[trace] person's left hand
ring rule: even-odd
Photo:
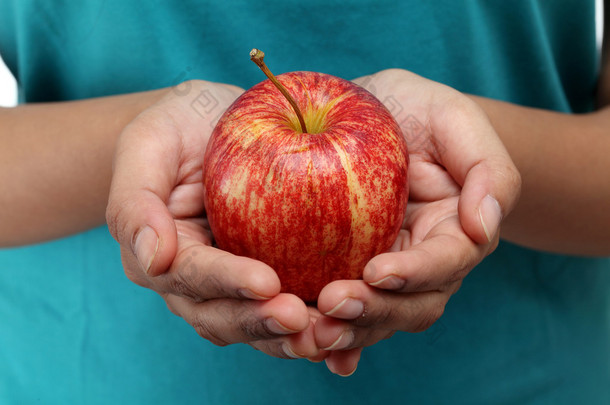
[[[327,285],[319,295],[315,335],[317,345],[326,351],[326,363],[331,372],[346,376],[355,371],[363,348],[393,335],[396,331],[417,332],[427,329],[441,316],[450,297],[458,290],[468,272],[494,250],[498,243],[500,221],[514,208],[520,192],[520,176],[502,143],[483,112],[473,100],[453,89],[403,70],[393,69],[355,80],[383,101],[400,124],[410,150],[410,199],[403,228],[390,251],[373,258],[365,267],[362,280],[340,280]]]

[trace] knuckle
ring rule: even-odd
[[[274,332],[270,327],[269,319],[271,318],[262,317],[256,313],[257,303],[245,303],[241,305],[240,304],[238,312],[234,313],[235,324],[239,331],[246,341],[264,340],[277,337],[278,333]]]
[[[510,177],[511,185],[512,185],[514,189],[516,189],[520,190],[522,185],[522,180],[520,172],[517,169],[513,164],[512,166],[512,170],[510,170]]]
[[[124,234],[125,225],[121,225],[121,219],[123,216],[124,205],[120,204],[116,200],[111,198],[108,203],[105,214],[105,219],[109,229],[110,234],[118,241],[123,240],[120,236]]]
[[[458,255],[458,259],[449,279],[447,280],[447,284],[452,284],[463,279],[470,271],[474,265],[477,258],[474,256],[474,252],[467,251],[463,251]]]
[[[231,294],[224,288],[223,284],[219,278],[215,275],[207,275],[200,281],[200,290],[205,292],[206,295],[215,297],[232,296],[236,294]]]
[[[396,306],[389,302],[382,301],[382,306],[377,308],[377,304],[372,308],[365,304],[363,313],[360,317],[349,322],[351,324],[358,327],[368,327],[372,326],[383,327],[387,327],[391,328],[392,326],[402,322],[404,318],[409,316],[405,316],[405,309],[407,309],[407,305],[403,303],[402,308]]]
[[[196,302],[201,302],[203,301],[196,289],[193,287],[187,277],[180,273],[175,273],[169,278],[167,287],[169,291],[177,295],[188,298]]]
[[[255,315],[252,306],[248,305],[236,304],[234,300],[218,300],[208,301],[209,305],[204,303],[201,310],[191,318],[190,323],[200,336],[218,346],[225,346],[235,343],[245,343],[259,340],[263,340],[276,337],[274,333],[268,328],[265,319],[261,319]]]
[[[227,265],[225,260],[227,256],[223,255],[217,257],[211,261],[208,267],[210,272],[205,274],[200,283],[201,288],[204,289],[215,296],[235,296],[235,292],[234,289],[228,288],[223,281],[221,274],[227,274],[230,270]],[[195,273],[197,270],[193,264],[191,268]]]
[[[448,89],[450,92],[451,101],[451,105],[455,114],[466,117],[479,117],[484,116],[483,109],[473,100],[466,96],[462,93],[456,90],[452,89]]]
[[[277,334],[272,332],[269,328],[265,319],[256,319],[251,315],[249,316],[242,316],[238,325],[239,329],[248,340],[255,340],[268,339],[276,336]]]
[[[278,358],[291,360],[295,358],[289,356],[284,350],[282,341],[262,340],[256,341],[247,343],[256,350],[277,358]]]
[[[169,311],[176,316],[181,317],[180,313],[179,312],[175,307],[175,306],[170,303],[166,298],[167,294],[163,293],[161,295],[165,300],[166,305]]]
[[[456,293],[460,289],[462,284],[462,280],[461,280],[451,285],[448,291],[450,295],[452,295]]]
[[[106,209],[105,218],[110,233],[120,245],[130,248],[134,246],[137,235],[139,230],[130,219],[134,210],[139,210],[132,201],[125,201],[111,196]]]
[[[431,319],[433,318],[429,316],[421,316],[411,327],[410,332],[415,333],[420,333],[425,331],[430,327],[432,326],[435,320]]]
[[[509,156],[504,156],[500,159],[497,159],[490,168],[493,172],[494,176],[505,191],[505,199],[501,199],[502,204],[502,208],[510,210],[521,194],[522,180],[521,174],[512,161],[511,161]],[[504,212],[505,216],[509,212]]]
[[[146,279],[141,270],[135,265],[130,262],[132,261],[123,260],[123,264],[124,272],[127,278],[133,283],[139,286],[147,288],[152,288],[151,284]]]
[[[426,291],[430,290],[431,286],[433,285],[434,281],[430,276],[426,276],[424,275],[417,279],[407,279],[407,280],[403,289],[404,290],[414,291]]]
[[[398,68],[389,68],[383,70],[378,73],[379,75],[383,75],[396,76],[398,80],[402,79],[405,74],[407,73],[406,70]]]
[[[180,258],[176,260],[168,277],[168,288],[176,292],[181,295],[196,301],[200,301],[208,299],[232,297],[237,298],[239,297],[237,290],[227,283],[221,275],[225,273],[222,260],[216,259],[209,263],[199,261],[197,257],[199,254],[195,245],[181,252]]]
[[[514,201],[510,203],[512,205],[518,200],[521,193],[522,181],[521,175],[515,166],[513,163],[508,171],[507,169],[508,182],[510,189],[514,191]]]
[[[445,306],[442,304],[436,304],[431,308],[421,312],[414,320],[411,328],[411,332],[417,333],[425,331],[433,325],[443,315]]]
[[[198,335],[212,343],[217,346],[224,347],[231,343],[220,334],[213,322],[208,318],[204,316],[199,315],[191,322],[191,326],[194,328]]]

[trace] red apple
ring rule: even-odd
[[[398,124],[382,103],[366,90],[351,82],[330,75],[312,72],[293,72],[282,74],[277,78],[294,98],[302,113],[307,133],[303,133],[294,109],[269,79],[259,83],[241,95],[223,115],[214,130],[205,152],[203,170],[204,202],[211,230],[219,248],[238,255],[247,256],[265,262],[277,272],[284,292],[294,293],[307,302],[315,302],[321,289],[332,280],[360,278],[365,265],[372,257],[389,249],[395,240],[403,221],[408,197],[408,158],[407,147]]]

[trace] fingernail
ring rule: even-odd
[[[394,275],[390,275],[378,281],[374,282],[368,284],[374,287],[391,290],[397,290],[402,288],[405,284],[405,280],[401,278]]]
[[[377,267],[373,262],[369,262],[365,267],[363,271],[363,277],[365,280],[370,279],[368,280],[377,278],[377,271],[378,271]]]
[[[243,297],[247,299],[258,300],[269,300],[270,298],[271,297],[266,297],[256,294],[249,289],[247,288],[243,288],[238,290],[238,294]]]
[[[295,353],[294,352],[288,343],[284,343],[282,346],[282,348],[284,352],[286,355],[287,356],[294,359],[298,359],[302,357],[300,356]]]
[[[149,226],[145,226],[138,234],[134,246],[134,252],[142,269],[147,273],[148,273],[150,269],[158,250],[159,244],[159,239],[157,233]]]
[[[328,368],[331,372],[341,377],[349,377],[355,373],[357,369],[357,366],[350,372],[346,374],[342,374],[337,372],[333,370],[333,367],[327,359],[326,361],[325,361]]]
[[[341,350],[346,348],[351,345],[354,339],[354,333],[350,330],[345,330],[339,337],[339,338],[329,346],[322,349],[327,351],[336,350]]]
[[[341,378],[342,377],[346,378],[351,376],[356,372],[357,368],[357,367],[353,369],[350,373],[346,374],[339,374],[338,372],[337,376],[338,374]]]
[[[325,313],[325,315],[343,319],[354,319],[360,317],[364,311],[364,305],[361,301],[347,297],[331,310]]]
[[[269,318],[265,321],[267,329],[271,332],[275,334],[283,335],[292,334],[298,332],[298,331],[293,330],[286,327],[273,318]]]
[[[490,243],[496,233],[502,218],[501,208],[497,200],[490,195],[486,195],[482,200],[479,207],[479,217],[486,236]]]
[[[326,356],[324,355],[317,355],[319,356],[312,357],[308,357],[307,360],[312,363],[321,363],[324,359],[325,361]]]

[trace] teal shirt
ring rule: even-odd
[[[460,291],[451,299],[442,318],[427,331],[417,334],[400,333],[365,350],[357,372],[350,378],[335,377],[320,364],[274,359],[241,344],[220,348],[202,340],[186,322],[172,315],[158,295],[131,283],[123,274],[117,245],[104,227],[56,241],[17,249],[0,249],[0,402],[4,404],[43,403],[48,404],[289,403],[293,404],[512,403],[610,403],[610,260],[546,254],[504,243],[466,278]],[[313,0],[306,2],[270,0],[259,6],[250,1],[161,1],[134,2],[114,0],[83,2],[8,0],[0,3],[0,53],[19,81],[21,102],[71,100],[157,88],[196,78],[235,84],[247,88],[264,78],[247,57],[252,46],[264,49],[273,71],[312,70],[353,78],[391,67],[405,68],[463,91],[532,106],[567,112],[591,110],[598,63],[595,45],[594,0],[515,0],[359,1]]]

